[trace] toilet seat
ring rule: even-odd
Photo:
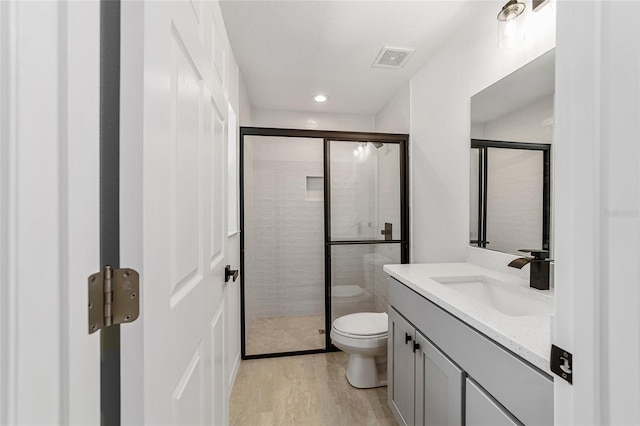
[[[366,312],[362,313],[356,313],[343,316],[333,321],[332,328],[335,332],[346,337],[357,338],[365,338],[373,339],[386,336],[388,333],[388,317],[385,312],[379,313],[373,313]]]
[[[332,330],[334,335],[338,335],[346,338],[355,339],[370,340],[385,339],[387,338],[388,334],[387,332],[374,335],[364,335],[352,334],[344,332],[342,332],[332,327]]]

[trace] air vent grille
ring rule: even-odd
[[[384,47],[382,49],[372,65],[375,68],[386,68],[395,69],[403,67],[413,53],[414,49]]]

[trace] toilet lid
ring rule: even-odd
[[[368,336],[373,336],[388,333],[388,317],[386,313],[368,313],[356,313],[343,316],[338,318],[333,323],[333,328],[339,332],[346,333],[353,335]]]

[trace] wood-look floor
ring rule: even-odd
[[[325,336],[324,331],[325,327],[324,316],[307,316],[262,318],[253,320],[249,329],[246,348],[247,355],[263,354],[309,350],[325,348]]]
[[[387,388],[361,389],[352,388],[345,377],[348,355],[342,352],[329,353],[242,361],[230,398],[230,425],[235,426],[328,425],[345,426],[374,425],[398,425],[387,404]]]

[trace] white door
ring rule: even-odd
[[[0,2],[0,424],[69,424],[96,425],[100,423],[100,334],[88,335],[87,277],[99,269],[99,54],[100,2]]]
[[[194,1],[122,2],[121,142],[121,263],[139,271],[141,276],[141,314],[139,320],[122,329],[122,424],[222,424],[226,423],[225,322],[223,297],[226,284],[224,280],[226,232],[225,173],[226,118],[228,107],[224,89],[225,57],[220,41],[224,31],[217,2]]]

